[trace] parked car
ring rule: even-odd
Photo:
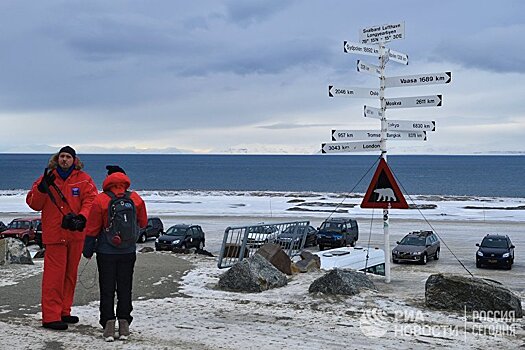
[[[27,246],[30,242],[35,241],[36,232],[38,226],[41,222],[41,218],[16,218],[11,221],[8,225],[6,230],[0,233],[0,238],[5,238],[10,237],[19,239]]]
[[[333,248],[337,247],[348,246],[346,245],[354,246],[359,236],[358,224],[356,220],[351,218],[331,218],[324,221],[318,229],[317,241],[319,245],[319,249],[323,250],[327,245]]]
[[[413,231],[406,235],[401,241],[397,241],[397,246],[392,251],[392,260],[395,264],[401,261],[416,262],[423,264],[427,264],[429,258],[439,259],[440,253],[440,242],[436,234],[432,231],[422,231]]]
[[[299,247],[303,238],[306,229],[306,235],[304,247],[317,246],[317,231],[314,227],[310,226],[299,226],[293,225],[288,227],[279,234],[278,233],[277,237],[274,242],[284,248],[295,247]]]
[[[7,226],[3,223],[5,222],[0,221],[0,233],[6,230],[7,230]]]
[[[141,229],[139,233],[138,242],[143,243],[147,241],[147,239],[153,237],[158,238],[164,232],[164,228],[163,223],[160,218],[156,217],[150,217],[152,218],[148,218],[147,224],[145,228]]]
[[[514,249],[515,247],[507,235],[487,234],[483,239],[481,243],[475,245],[479,247],[476,256],[476,267],[479,268],[485,265],[489,265],[503,267],[510,270],[514,261]]]
[[[269,224],[265,224],[261,223],[261,224],[248,227],[248,235],[247,242],[250,247],[257,247],[261,246],[266,243],[270,243],[274,241],[277,237],[278,232],[279,230],[277,226]]]
[[[199,225],[178,224],[171,227],[163,234],[158,237],[155,242],[155,247],[157,251],[166,250],[173,250],[173,248],[180,248],[185,249],[194,247],[201,250],[205,245],[205,234]]]
[[[42,237],[42,224],[43,223],[39,222],[36,228],[35,237],[35,241],[38,246],[42,249],[44,247]]]

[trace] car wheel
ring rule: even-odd
[[[23,236],[21,240],[26,247],[29,243],[29,237],[27,236]]]
[[[394,259],[393,257],[392,261],[394,264],[398,264],[399,262],[399,260],[398,259]]]
[[[434,260],[439,260],[440,252],[440,250],[438,249],[435,254],[434,256]]]
[[[356,243],[355,239],[354,241],[353,239],[352,242],[350,244],[351,247],[355,247]]]
[[[324,250],[324,245],[319,244],[321,245],[319,245],[319,250],[322,251]]]
[[[424,254],[423,254],[420,260],[420,262],[422,265],[426,265],[428,261],[428,258],[426,253]]]
[[[481,264],[479,261],[476,261],[476,266],[477,268],[481,268],[482,265]]]
[[[199,250],[203,250],[203,248],[204,246],[202,241],[200,241],[197,248]]]
[[[140,235],[139,240],[140,243],[144,243],[148,240],[147,239],[145,232],[144,234]]]
[[[512,265],[509,261],[509,264],[504,268],[507,270],[511,270],[512,269]]]
[[[186,249],[186,244],[184,243],[181,244],[181,249]]]

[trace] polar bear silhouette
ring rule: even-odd
[[[379,195],[377,199],[378,202],[382,201],[386,202],[390,202],[395,201],[397,200],[392,189],[390,188],[378,188],[377,190],[376,188],[373,192],[378,194]]]

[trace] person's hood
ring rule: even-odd
[[[113,192],[123,192],[129,188],[131,183],[129,177],[125,174],[118,172],[110,174],[106,178],[103,182],[103,191],[113,190]]]
[[[48,164],[48,168],[51,170],[56,169],[58,165],[58,159],[59,153],[56,153],[50,157]],[[84,166],[83,163],[77,155],[74,162],[75,169],[79,170],[83,169]]]

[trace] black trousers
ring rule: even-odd
[[[131,316],[132,306],[132,284],[134,267],[136,259],[136,252],[126,254],[105,254],[97,253],[96,257],[99,274],[100,304],[100,318],[99,322],[104,328],[108,320],[121,319],[126,319],[131,324],[133,317]],[[115,293],[117,297],[117,302],[116,315],[114,309]]]

